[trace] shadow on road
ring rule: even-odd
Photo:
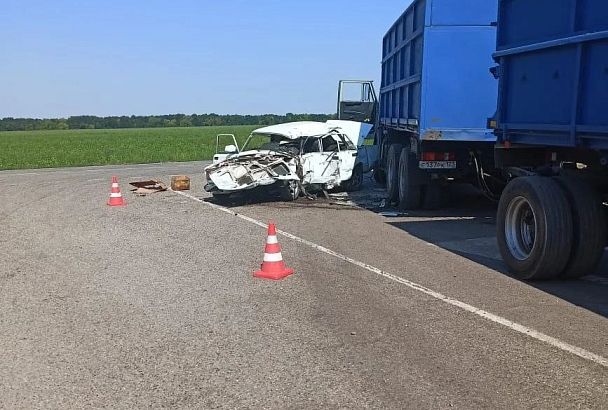
[[[416,237],[509,276],[511,276],[501,258],[495,238],[496,224],[495,214],[497,206],[470,187],[454,186],[451,193],[451,208],[435,212],[426,211],[408,212],[408,216],[387,223]],[[561,280],[538,282],[525,282],[531,286],[608,318],[608,254],[606,252],[598,270],[594,275],[580,280]]]

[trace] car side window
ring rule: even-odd
[[[351,150],[356,150],[356,146],[346,137],[341,134],[336,137],[339,139],[339,145],[340,151]]]
[[[330,136],[326,136],[321,140],[322,144],[323,152],[331,152],[338,151],[338,143],[334,138],[333,136],[329,135]]]
[[[319,148],[319,140],[316,138],[308,138],[305,142],[303,146],[303,153],[317,153],[320,151]]]

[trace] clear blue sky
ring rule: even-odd
[[[282,0],[87,0],[0,0],[0,116],[51,118],[73,115],[132,115],[183,113],[244,113],[334,112],[337,80],[352,78],[379,80],[382,36],[412,0]]]

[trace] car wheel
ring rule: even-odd
[[[300,182],[293,180],[288,180],[281,191],[281,199],[284,201],[295,201],[300,195],[301,191]]]

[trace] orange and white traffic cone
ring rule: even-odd
[[[279,245],[276,233],[276,228],[274,223],[270,223],[268,227],[268,233],[263,262],[261,265],[261,270],[254,273],[254,277],[273,280],[280,280],[294,273],[294,270],[286,267],[283,260],[280,245]]]
[[[126,204],[123,197],[122,196],[118,183],[117,177],[113,175],[112,180],[112,181],[110,197],[107,204],[112,207],[119,206],[125,206]]]

